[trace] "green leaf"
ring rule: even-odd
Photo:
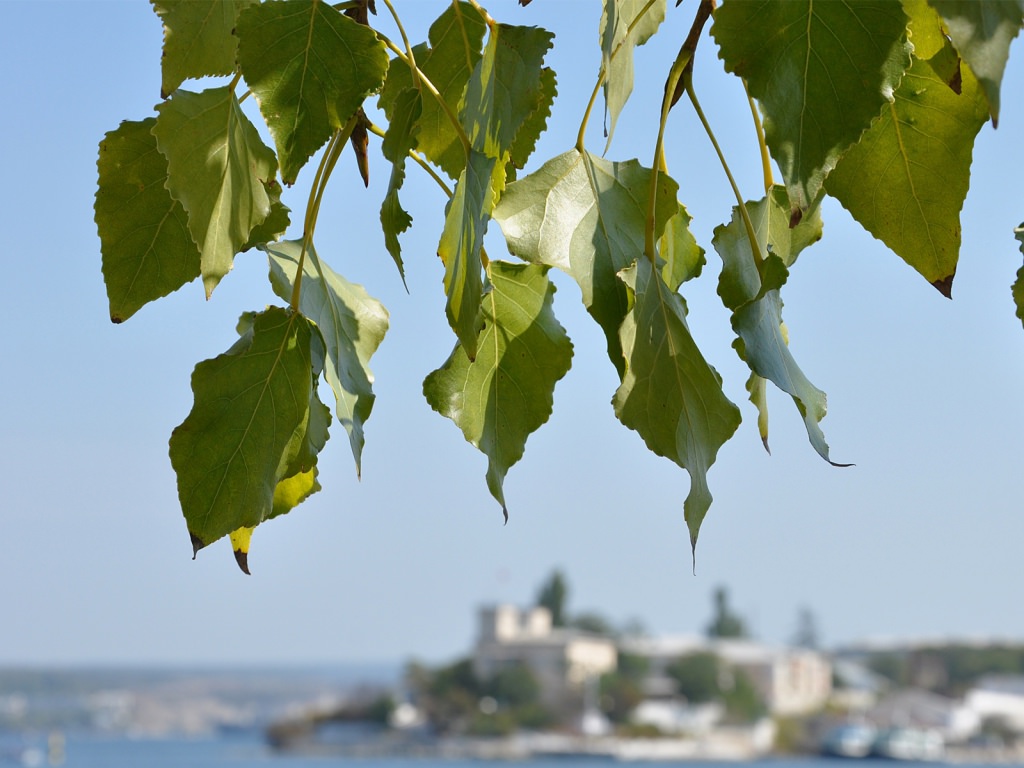
[[[322,372],[314,369],[312,378],[309,419],[307,425],[306,432],[297,454],[285,472],[285,477],[279,481],[274,491],[271,511],[268,520],[287,513],[311,495],[319,491],[321,487],[317,479],[318,473],[317,463],[319,454],[324,448],[329,436],[329,428],[331,420],[330,410],[320,400],[317,388],[319,376]]]
[[[161,59],[162,77],[161,98],[166,98],[187,79],[218,75],[230,75],[235,71],[237,42],[234,32],[238,12],[258,0],[151,0],[154,10],[160,17],[164,27],[163,53]]]
[[[827,190],[865,227],[944,294],[949,297],[958,259],[961,237],[959,216],[969,185],[973,143],[988,114],[984,96],[970,71],[963,71],[960,96],[951,90],[926,61],[915,60],[895,95],[895,100],[856,145],[844,156],[827,182]]]
[[[400,93],[382,144],[382,152],[387,160],[393,164],[386,195],[382,204],[380,215],[386,247],[395,262],[404,283],[405,275],[398,236],[412,225],[412,217],[402,208],[398,195],[405,178],[405,165],[409,152],[416,147],[418,129],[417,122],[422,106],[419,94],[415,89],[409,88]]]
[[[263,183],[270,202],[270,211],[266,219],[254,228],[250,234],[248,242],[241,248],[243,252],[262,244],[276,241],[284,234],[290,224],[290,209],[281,202],[282,187],[275,178]]]
[[[580,287],[584,304],[605,332],[609,356],[621,376],[625,366],[618,330],[630,307],[625,285],[617,277],[618,272],[632,263],[644,250],[644,232],[651,171],[635,161],[612,162],[573,149],[548,161],[536,172],[508,185],[493,214],[502,228],[510,252],[526,261],[556,267],[574,278]],[[677,186],[667,175],[660,174],[656,212],[656,237],[660,237],[668,220],[680,210],[675,197]]]
[[[606,74],[604,82],[607,145],[610,146],[618,117],[632,92],[634,80],[634,62],[633,49],[647,42],[655,33],[664,19],[667,5],[665,0],[604,0],[599,32],[602,54],[602,69]]]
[[[462,345],[458,345],[444,365],[429,375],[424,382],[424,395],[433,409],[456,423],[468,440],[488,457],[487,483],[491,493],[501,505],[507,519],[503,480],[509,468],[521,458],[528,436],[546,422],[552,411],[554,386],[571,367],[572,345],[551,309],[554,287],[547,278],[547,267],[524,264],[511,264],[498,261],[488,265],[490,288],[483,300],[484,327],[479,336],[477,358],[471,361]]]
[[[790,395],[803,419],[811,444],[822,458],[832,463],[820,423],[826,414],[826,395],[809,381],[797,364],[788,346],[788,337],[781,315],[783,305],[779,291],[788,277],[788,270],[802,250],[822,237],[822,224],[817,206],[794,227],[790,227],[791,204],[784,187],[776,186],[769,197],[745,205],[758,240],[759,256],[755,259],[738,207],[734,207],[731,223],[715,228],[713,244],[724,262],[718,290],[724,304],[732,311],[732,325],[739,338],[734,345],[755,376],[770,380],[783,391]],[[767,407],[762,384],[752,378],[747,385],[751,400],[759,410],[759,430],[767,448]]]
[[[913,46],[913,55],[918,58],[929,59],[946,47],[947,40],[944,33],[942,22],[937,12],[929,4],[928,0],[902,0],[903,9],[909,19],[909,38]]]
[[[504,166],[494,159],[472,149],[468,164],[460,177],[446,215],[444,227],[438,249],[438,254],[445,266],[446,317],[471,360],[475,358],[480,314],[480,302],[482,291],[481,268],[481,252],[484,234],[494,203],[494,189],[501,185],[497,179],[503,176]]]
[[[267,2],[246,10],[239,16],[237,33],[239,38],[239,65],[275,141],[285,184],[293,184],[300,169],[333,132],[343,127],[368,95],[378,90],[384,81],[388,66],[386,49],[373,30],[350,19],[328,4],[319,0],[292,0],[288,2]]]
[[[650,450],[675,462],[690,474],[691,484],[684,506],[692,546],[695,550],[700,526],[713,500],[707,482],[707,472],[715,460],[718,450],[734,433],[740,422],[740,411],[724,396],[719,375],[704,359],[691,336],[685,319],[686,311],[682,298],[668,288],[646,258],[640,258],[634,265],[622,271],[621,275],[636,299],[621,328],[622,348],[626,356],[626,372],[613,400],[616,415],[625,426],[638,432]]]
[[[705,250],[699,246],[689,229],[691,219],[685,207],[679,204],[677,213],[668,220],[658,246],[659,254],[664,263],[661,269],[662,278],[672,291],[677,291],[684,282],[699,276],[706,262]]]
[[[941,15],[953,44],[980,84],[988,104],[994,127],[998,124],[1000,85],[1009,53],[1010,44],[1024,25],[1024,5],[1018,0],[927,0]]]
[[[265,184],[276,177],[276,160],[272,151],[263,144],[256,129],[242,111],[231,88],[224,87],[195,93],[178,89],[170,100],[157,106],[158,116],[153,130],[160,152],[167,158],[168,172],[166,187],[187,212],[189,230],[201,253],[201,271],[208,298],[221,278],[231,269],[234,255],[248,243],[253,230],[267,219],[272,205]]]
[[[898,0],[861,0],[857,2],[814,2],[810,0],[751,0],[747,2],[725,2],[716,13],[712,30],[727,70],[747,80],[750,92],[762,105],[767,143],[784,176],[793,205],[806,211],[844,150],[854,143],[891,98],[909,64],[911,47],[907,40],[907,19]]]
[[[1016,315],[1024,324],[1024,266],[1017,273],[1017,278],[1012,288],[1012,293],[1016,307]],[[1024,221],[1023,223],[1014,230],[1015,236],[1021,243],[1020,250],[1024,255]]]
[[[551,45],[553,34],[541,28],[498,24],[491,29],[484,55],[478,62],[468,82],[459,110],[460,120],[474,150],[495,158],[503,158],[511,148],[520,128],[537,106],[543,94],[542,73],[543,57]]]
[[[240,322],[241,339],[226,353],[197,365],[191,380],[196,402],[186,420],[171,433],[170,458],[177,476],[179,497],[195,551],[242,527],[255,527],[272,515],[275,489],[288,476],[306,441],[313,395],[311,342],[315,331],[303,316],[275,306],[245,318]]]
[[[431,26],[428,35],[430,43],[429,52],[421,56],[422,48],[417,49],[417,65],[437,88],[452,114],[456,114],[468,81],[482,55],[481,51],[486,25],[479,12],[468,3],[460,1],[449,6]],[[432,96],[424,96],[422,103],[422,112],[418,122],[419,129],[418,144],[421,151],[453,179],[458,179],[467,162],[465,151],[456,129],[449,116]],[[394,79],[395,87],[399,89],[413,85],[406,66],[395,63],[396,69],[404,71]],[[382,100],[387,111],[387,100]]]
[[[506,167],[506,176],[509,181],[516,179],[516,171],[523,168],[531,155],[541,134],[545,131],[553,102],[557,92],[556,72],[549,68],[544,68],[541,73],[540,88],[537,101],[532,111],[519,129],[509,153],[509,161]]]
[[[150,118],[141,122],[124,122],[115,130],[107,133],[100,145],[97,166],[99,179],[95,205],[95,217],[101,242],[102,265],[109,303],[111,321],[117,323],[126,320],[145,304],[170,293],[199,276],[200,255],[188,231],[186,210],[166,191],[167,162],[157,149],[156,141],[151,132],[156,119]]]
[[[348,433],[358,472],[361,467],[361,454],[364,443],[363,427],[371,412],[375,398],[372,389],[374,378],[368,362],[383,340],[389,325],[388,313],[382,304],[368,295],[364,288],[348,281],[320,259],[311,245],[303,261],[303,272],[299,307],[302,314],[317,324],[326,346],[326,360],[322,367],[327,381],[335,395],[337,417]],[[286,301],[290,301],[302,246],[300,239],[272,244],[264,248],[269,258],[271,283],[276,294]]]

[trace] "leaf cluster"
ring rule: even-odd
[[[751,371],[746,385],[768,447],[768,381],[791,397],[817,454],[831,462],[822,428],[827,398],[803,372],[790,348],[781,295],[799,254],[822,238],[821,200],[831,194],[867,229],[945,295],[950,296],[960,251],[960,211],[968,189],[974,140],[985,123],[998,124],[1001,80],[1012,41],[1024,24],[1023,0],[860,0],[829,3],[795,0],[699,0],[690,32],[668,66],[658,137],[648,163],[606,157],[634,81],[634,50],[657,34],[669,10],[667,0],[603,0],[598,24],[597,78],[574,144],[525,173],[557,94],[557,76],[544,61],[555,40],[545,29],[498,22],[475,0],[443,1],[424,41],[413,45],[392,1],[352,0],[334,5],[317,0],[151,0],[163,27],[161,99],[152,116],[121,124],[100,142],[95,210],[111,319],[117,323],[199,277],[209,299],[241,251],[257,248],[267,256],[270,285],[282,304],[242,315],[235,345],[193,372],[194,409],[171,436],[170,455],[194,552],[227,535],[244,571],[252,530],[319,491],[317,462],[335,420],[346,430],[358,471],[374,394],[370,361],[388,329],[387,309],[324,260],[313,242],[322,200],[341,154],[350,146],[367,184],[371,139],[391,169],[380,212],[382,244],[405,281],[402,237],[413,223],[400,198],[406,175],[414,165],[438,182],[442,231],[437,247],[453,352],[423,383],[424,396],[487,457],[486,485],[508,519],[503,479],[552,410],[554,386],[570,369],[574,346],[553,312],[552,268],[576,281],[583,304],[601,330],[619,385],[611,397],[615,415],[655,453],[676,462],[691,479],[684,510],[693,547],[712,500],[708,472],[742,418],[691,335],[682,287],[701,274],[707,254],[695,239],[663,146],[672,109],[689,102],[735,191],[736,205],[710,243],[721,259],[718,293],[731,315],[736,351]],[[749,96],[755,141],[763,161],[764,196],[748,202],[737,187],[696,94],[692,59],[707,21],[724,68],[741,78]],[[313,177],[305,212],[294,222],[282,194],[303,172]],[[603,93],[607,131],[602,156],[587,149],[588,118]],[[485,253],[484,235],[494,219],[514,261],[494,261]],[[253,97],[266,130],[258,129],[241,103]],[[1012,289],[1024,320],[1024,268]],[[320,400],[321,384],[333,393],[333,410]],[[222,78],[198,92],[191,80]]]

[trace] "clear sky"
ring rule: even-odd
[[[109,323],[93,211],[98,141],[124,119],[143,119],[159,99],[161,24],[145,2],[1,2],[0,144],[6,170],[0,212],[5,238],[0,323],[5,330],[0,392],[0,663],[295,663],[454,657],[473,640],[475,608],[488,601],[528,602],[553,567],[569,576],[572,611],[596,610],[619,622],[638,618],[653,632],[698,631],[707,623],[713,587],[723,583],[759,638],[779,642],[792,635],[800,606],[813,608],[827,644],[873,636],[1000,635],[1024,639],[1021,472],[1024,331],[1015,316],[1009,288],[1022,257],[1011,231],[1024,217],[1024,64],[1018,40],[1004,82],[1000,128],[982,130],[963,220],[964,251],[950,303],[833,203],[825,205],[825,239],[802,255],[783,294],[792,348],[808,377],[830,395],[824,426],[834,459],[856,467],[834,469],[815,456],[790,398],[772,391],[772,456],[761,447],[727,315],[715,293],[720,263],[712,250],[703,279],[685,286],[692,329],[745,420],[709,475],[715,502],[703,527],[693,575],[682,507],[688,476],[615,421],[609,402],[618,382],[597,327],[583,312],[576,284],[558,275],[555,310],[575,343],[574,369],[556,386],[553,419],[534,436],[504,485],[511,517],[507,527],[484,482],[485,459],[421,398],[421,379],[446,359],[454,340],[443,316],[442,270],[435,254],[444,201],[413,167],[404,197],[417,221],[404,239],[410,295],[406,293],[384,248],[377,220],[388,168],[375,159],[370,191],[357,184],[352,157],[344,157],[322,208],[316,247],[335,269],[367,287],[391,312],[391,331],[372,363],[378,398],[368,426],[362,481],[357,481],[347,441],[337,428],[320,461],[323,490],[289,515],[256,530],[247,578],[237,569],[226,540],[203,551],[194,563],[167,453],[167,439],[192,406],[189,378],[194,364],[230,347],[238,314],[275,302],[260,254],[245,253],[208,303],[197,281],[118,326]],[[570,147],[599,66],[597,2],[539,0],[525,9],[504,0],[487,4],[499,20],[547,26],[558,34],[549,61],[559,75],[555,117],[529,168]],[[682,102],[671,116],[667,158],[702,245],[710,249],[711,230],[730,216],[731,194],[692,113]],[[650,164],[661,84],[696,5],[686,0],[636,60],[640,77],[608,156]],[[722,73],[712,40],[704,36],[696,84],[747,197],[760,195],[760,171],[751,121],[738,80]],[[443,3],[397,0],[416,41]],[[285,200],[301,211],[308,170]],[[494,259],[506,251],[493,224],[487,248]],[[594,152],[604,147],[598,118],[587,139]]]

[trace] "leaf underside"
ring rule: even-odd
[[[1012,40],[1016,37],[1024,24],[1024,4],[1016,0],[928,0],[942,18],[954,47],[977,79],[984,94],[994,126],[998,124],[1000,87]]]
[[[664,21],[667,4],[666,0],[656,0],[652,3],[647,0],[604,0],[599,34],[602,54],[602,68],[606,74],[603,86],[607,118],[606,122],[607,148],[611,143],[618,118],[633,89],[634,77],[634,48],[647,42],[657,31],[660,25]]]
[[[794,227],[789,226],[791,205],[785,187],[775,186],[768,197],[745,205],[754,228],[759,254],[756,259],[738,209],[734,207],[731,222],[715,229],[713,244],[724,262],[718,289],[723,302],[732,312],[731,322],[738,339],[733,345],[752,371],[747,387],[751,402],[757,407],[759,432],[767,449],[768,443],[768,413],[764,381],[769,380],[792,398],[804,422],[809,440],[821,458],[832,463],[820,423],[826,414],[826,395],[809,381],[792,356],[781,312],[783,304],[780,292],[788,277],[788,271],[802,250],[822,238],[822,225],[819,208],[815,208]]]
[[[626,286],[617,278],[618,272],[630,265],[644,249],[644,234],[651,171],[635,161],[613,162],[573,149],[548,161],[537,171],[509,185],[493,213],[502,229],[510,252],[525,261],[556,267],[572,277],[579,284],[584,305],[605,332],[609,357],[622,377],[625,366],[618,329],[630,308]],[[675,182],[662,173],[658,183],[655,230],[660,238],[667,221],[679,212]]]
[[[349,282],[320,259],[311,245],[303,261],[303,273],[299,308],[303,315],[316,324],[324,340],[327,359],[322,366],[326,380],[335,395],[337,417],[348,433],[358,472],[361,467],[361,457],[364,440],[363,426],[370,415],[375,398],[372,388],[374,378],[369,366],[370,359],[380,345],[388,328],[389,320],[387,311],[381,303],[369,296],[363,287]],[[264,247],[269,257],[271,282],[276,294],[287,302],[291,298],[302,247],[300,239],[270,244]]]

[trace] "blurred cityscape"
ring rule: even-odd
[[[529,606],[491,605],[479,608],[476,642],[464,655],[445,665],[407,664],[276,670],[236,669],[0,669],[0,764],[5,761],[4,745],[23,743],[27,734],[41,735],[50,745],[50,763],[59,763],[59,746],[65,733],[94,733],[137,738],[200,736],[246,732],[281,750],[356,755],[418,755],[485,758],[586,755],[627,759],[749,759],[772,754],[827,754],[856,757],[985,762],[1024,761],[1024,641],[992,638],[891,640],[824,649],[812,609],[801,610],[789,645],[766,645],[749,636],[745,620],[731,609],[727,590],[716,589],[704,634],[661,636],[648,634],[637,624],[619,627],[597,614],[571,615],[567,609],[568,586],[564,574],[554,572]]]

